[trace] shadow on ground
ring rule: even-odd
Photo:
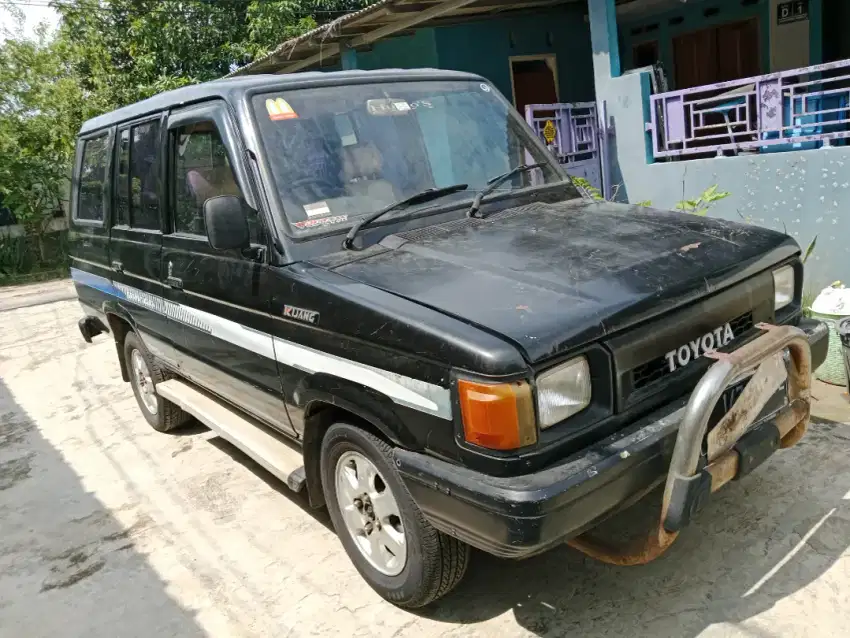
[[[850,426],[824,421],[813,423],[808,436],[795,448],[775,455],[752,475],[730,485],[715,496],[665,555],[648,566],[622,568],[601,564],[565,546],[529,560],[514,563],[476,552],[466,579],[454,593],[422,614],[438,621],[461,624],[481,622],[511,610],[520,626],[540,636],[601,636],[624,635],[695,636],[714,623],[738,623],[757,615],[822,576],[850,545],[850,474],[846,470]],[[645,518],[646,508],[637,507],[608,521],[607,529],[624,529]],[[748,624],[750,635],[762,635]],[[833,607],[836,619],[845,612]]]
[[[17,404],[4,383],[0,379],[0,636],[43,636],[178,636],[190,638],[208,635],[198,625],[194,612],[181,606],[167,594],[167,586],[149,564],[136,542],[152,522],[141,515],[127,528],[88,491],[60,454],[42,437],[29,415]]]

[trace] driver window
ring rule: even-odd
[[[231,167],[225,146],[213,122],[202,122],[178,128],[174,131],[175,153],[173,186],[175,190],[174,231],[202,236],[206,235],[203,213],[203,206],[207,199],[222,195],[242,196]],[[255,213],[248,220],[252,243],[259,243],[259,229]]]

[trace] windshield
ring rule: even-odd
[[[346,230],[359,219],[427,189],[468,183],[469,189],[413,208],[417,210],[469,199],[487,186],[487,182],[519,165],[543,162],[546,166],[517,175],[501,184],[497,190],[508,190],[563,181],[562,174],[553,167],[555,161],[532,141],[531,134],[511,106],[486,83],[470,81],[420,81],[350,85],[290,90],[255,96],[254,107],[266,156],[276,182],[279,199],[295,234],[312,234]]]

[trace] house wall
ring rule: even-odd
[[[436,46],[435,29],[428,28],[415,31],[412,35],[403,36],[382,40],[376,43],[370,51],[357,51],[357,67],[361,69],[370,70],[385,68],[435,68],[439,66]]]
[[[616,140],[612,149],[615,160],[612,168],[614,184],[621,184],[617,198],[633,202],[649,200],[655,208],[672,208],[684,198],[694,198],[714,183],[731,196],[716,203],[709,215],[736,221],[744,221],[788,233],[804,248],[818,235],[816,251],[806,266],[806,289],[818,290],[834,280],[850,281],[850,146],[791,152],[747,155],[651,164],[647,162],[646,137],[643,131],[649,93],[648,73],[632,73],[610,80],[601,92],[617,130]]]
[[[513,14],[509,16],[437,28],[435,33],[440,68],[478,73],[491,81],[508,99],[512,99],[510,56],[555,54],[557,63],[559,98],[563,103],[594,100],[594,89],[589,30],[581,2],[552,9]]]
[[[712,2],[700,1],[683,4],[675,9],[621,21],[619,25],[621,58],[624,69],[633,69],[633,46],[645,42],[658,41],[660,60],[671,79],[675,76],[672,41],[677,36],[709,27],[755,17],[759,18],[760,36],[760,66],[763,73],[779,71],[820,63],[823,58],[822,0],[809,0],[809,20],[780,25],[776,21],[778,5],[785,0],[756,0],[750,4],[742,4],[740,0],[724,0]],[[707,17],[704,12],[708,9],[719,10],[716,14]]]
[[[632,52],[635,45],[645,42],[658,41],[659,58],[671,81],[675,76],[675,69],[672,40],[677,36],[710,27],[755,17],[759,18],[760,36],[760,64],[763,73],[769,72],[771,56],[770,4],[778,0],[758,0],[753,4],[743,6],[739,0],[723,0],[708,4],[703,0],[680,5],[675,9],[644,16],[637,19],[625,20],[619,24],[620,42],[620,53],[624,70],[634,68]],[[716,15],[707,17],[703,14],[707,8],[720,10]]]
[[[412,35],[393,38],[377,42],[370,51],[357,51],[357,66],[362,69],[431,67],[476,73],[485,77],[511,100],[512,94],[510,56],[555,54],[557,63],[559,99],[566,102],[589,101],[594,100],[594,89],[589,30],[581,3],[548,10],[542,10],[436,28],[419,29]]]
[[[770,71],[780,71],[807,66],[821,61],[810,61],[810,47],[815,37],[810,37],[811,19],[807,21],[799,21],[781,25],[777,24],[776,16],[779,5],[783,0],[770,0],[770,38],[771,42],[770,51]],[[810,1],[810,14],[813,6]]]
[[[684,198],[694,198],[713,183],[732,194],[727,199],[719,201],[710,212],[712,216],[764,226],[789,233],[804,249],[817,234],[817,247],[806,268],[806,290],[818,290],[836,279],[850,282],[850,146],[814,150],[658,163],[652,163],[645,123],[649,119],[650,73],[637,71],[612,78],[610,58],[617,56],[618,42],[608,35],[608,19],[613,12],[613,0],[591,0],[590,11],[597,97],[607,108],[609,124],[615,132],[610,143],[612,183],[619,186],[617,199],[634,202],[648,200],[657,208],[672,208]]]

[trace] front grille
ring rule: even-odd
[[[637,367],[632,372],[632,387],[636,390],[643,389],[662,379],[669,372],[667,360],[664,355],[659,357]],[[753,326],[753,312],[748,312],[729,322],[736,340],[750,330]]]

